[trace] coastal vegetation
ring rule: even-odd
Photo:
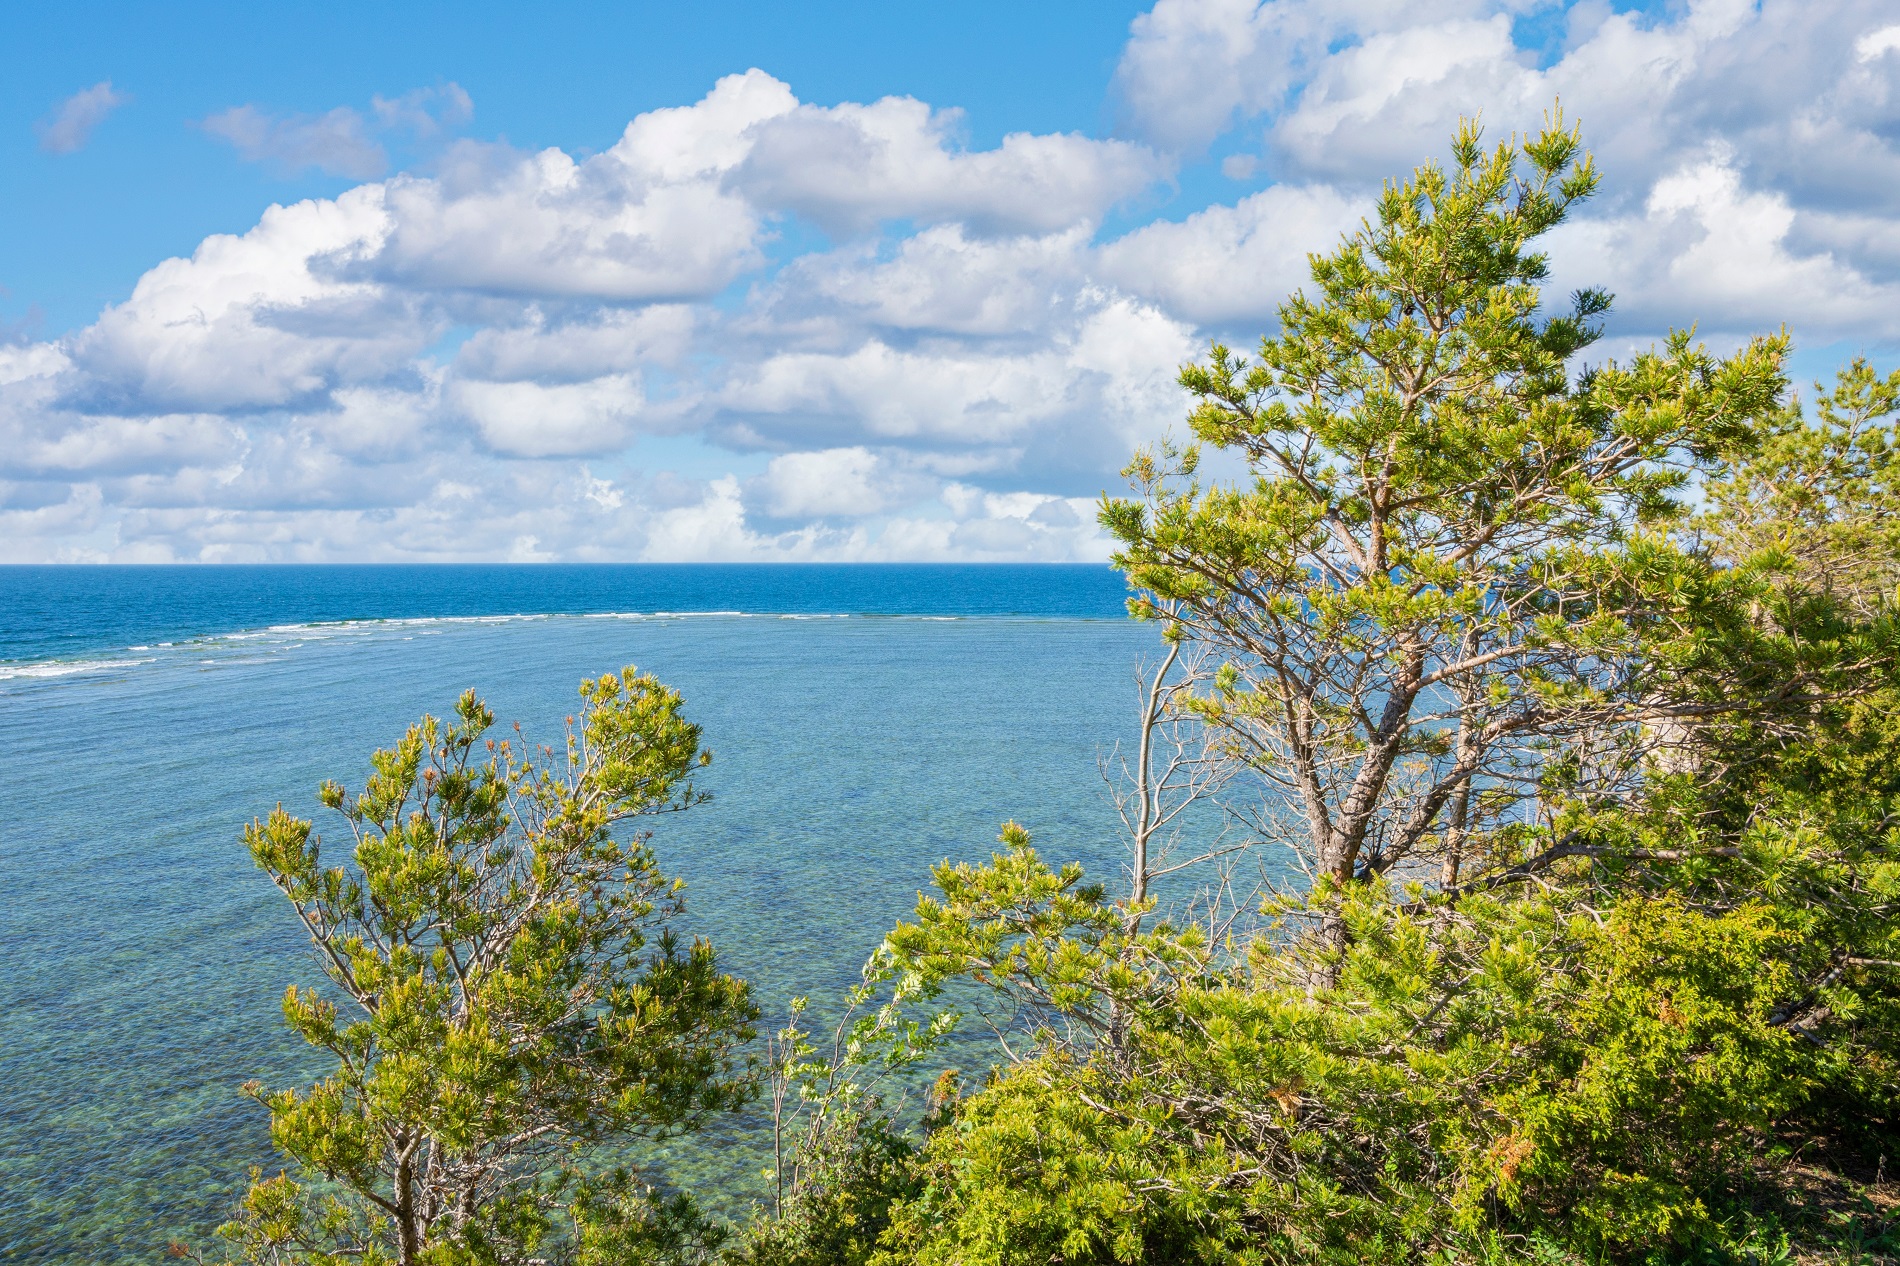
[[[351,829],[354,866],[328,865],[311,823],[277,810],[244,832],[251,856],[294,906],[342,1003],[291,986],[282,1005],[289,1025],[334,1060],[334,1071],[306,1091],[245,1087],[269,1111],[272,1140],[303,1176],[255,1174],[239,1215],[219,1232],[239,1261],[410,1262],[531,1261],[548,1242],[580,1245],[593,1261],[632,1251],[653,1233],[645,1189],[630,1172],[582,1165],[588,1144],[675,1133],[746,1101],[752,1089],[741,1054],[757,1014],[744,983],[718,971],[710,945],[681,946],[666,924],[682,911],[682,884],[663,875],[643,836],[615,841],[615,824],[698,804],[691,774],[709,758],[675,691],[631,670],[582,683],[582,709],[560,749],[489,737],[494,715],[469,691],[446,726],[428,717],[372,759],[375,772],[358,795],[326,782],[319,796]]]
[[[1182,372],[1192,436],[1135,455],[1131,497],[1102,502],[1135,615],[1162,636],[1115,799],[1128,834],[1126,873],[1103,881],[1046,860],[1013,822],[988,862],[940,864],[912,916],[891,929],[820,1035],[802,1003],[760,1044],[747,989],[663,930],[680,898],[641,839],[613,841],[616,821],[691,807],[699,738],[673,692],[631,671],[589,683],[564,754],[486,739],[493,717],[470,695],[446,727],[427,720],[385,753],[364,793],[323,792],[354,831],[354,866],[324,866],[310,824],[276,813],[246,834],[253,856],[296,906],[342,1003],[291,990],[285,1016],[337,1069],[308,1091],[256,1091],[298,1176],[259,1177],[223,1236],[230,1257],[259,1262],[1175,1263],[1874,1260],[1896,1252],[1881,1179],[1900,1154],[1900,673],[1894,591],[1900,579],[1900,381],[1857,361],[1806,402],[1789,389],[1782,333],[1717,354],[1684,332],[1624,361],[1588,361],[1612,296],[1587,289],[1549,312],[1539,241],[1599,184],[1577,130],[1556,117],[1537,136],[1489,146],[1467,125],[1439,165],[1387,186],[1370,221],[1325,257],[1252,359],[1220,346]],[[700,1194],[609,1164],[612,1143],[683,1129],[747,1102],[772,1116],[771,1199],[741,1226],[715,1224]],[[1210,448],[1245,477],[1207,478]]]

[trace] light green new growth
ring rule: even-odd
[[[299,1166],[298,1176],[259,1180],[224,1236],[240,1260],[455,1265],[523,1260],[559,1250],[591,1262],[655,1217],[632,1178],[595,1164],[591,1145],[683,1131],[747,1101],[755,1091],[742,1053],[756,1015],[743,982],[717,972],[709,944],[680,945],[665,924],[683,908],[682,884],[663,875],[643,835],[614,839],[616,824],[701,803],[691,775],[709,759],[675,692],[631,668],[581,684],[582,709],[560,750],[489,737],[493,714],[469,691],[447,724],[428,716],[372,760],[374,772],[360,795],[326,782],[320,799],[348,822],[354,843],[348,863],[326,859],[311,823],[278,810],[245,830],[245,844],[302,919],[337,996],[291,987],[283,1003],[289,1025],[335,1061],[331,1073],[306,1090],[247,1088],[270,1110],[272,1141]]]

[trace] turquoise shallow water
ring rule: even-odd
[[[237,1190],[247,1164],[271,1162],[260,1113],[233,1088],[249,1076],[280,1083],[309,1074],[309,1058],[277,1018],[284,984],[313,975],[295,920],[237,843],[240,824],[278,802],[324,822],[313,791],[324,776],[360,784],[369,751],[471,685],[532,733],[555,734],[581,676],[634,662],[682,689],[716,756],[708,781],[715,803],[659,825],[661,862],[689,881],[689,927],[712,937],[728,967],[756,982],[770,1016],[793,992],[835,998],[939,858],[985,856],[1004,817],[1025,821],[1047,854],[1113,870],[1113,819],[1095,763],[1134,717],[1133,666],[1155,644],[1152,631],[1117,617],[1120,582],[1100,569],[891,569],[789,580],[785,573],[617,576],[623,590],[589,605],[585,579],[552,573],[545,608],[605,606],[622,614],[479,616],[482,592],[502,572],[516,609],[534,607],[534,569],[463,569],[463,580],[413,568],[453,619],[416,611],[418,578],[374,569],[279,569],[260,586],[233,586],[230,572],[197,572],[212,599],[193,610],[187,570],[65,573],[79,594],[63,599],[49,569],[0,569],[0,746],[6,770],[0,825],[0,1259],[23,1262],[155,1260],[169,1237],[203,1239]],[[683,1181],[711,1179],[741,1203],[756,1168],[756,1130],[744,1121],[648,1158]],[[701,586],[699,609],[754,610],[750,615],[638,616],[638,608],[686,610],[673,583]],[[313,604],[336,623],[297,623]]]

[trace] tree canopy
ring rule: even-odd
[[[631,668],[581,683],[582,712],[559,749],[488,737],[495,717],[471,690],[446,724],[427,716],[372,761],[374,771],[359,794],[327,781],[319,797],[347,823],[354,844],[347,862],[331,864],[311,823],[277,809],[244,832],[250,854],[293,905],[339,998],[291,986],[283,1001],[287,1023],[334,1062],[332,1072],[307,1089],[248,1088],[270,1110],[272,1142],[297,1164],[300,1176],[258,1177],[224,1238],[242,1260],[462,1264],[540,1260],[556,1252],[600,1261],[599,1243],[624,1240],[652,1217],[631,1176],[591,1165],[590,1145],[683,1131],[753,1095],[744,1054],[756,1012],[743,982],[718,972],[710,944],[681,945],[665,924],[683,910],[682,884],[664,876],[643,835],[615,840],[615,824],[700,804],[691,773],[708,759],[676,693]]]
[[[1611,297],[1587,290],[1546,316],[1539,240],[1598,185],[1577,131],[1556,118],[1540,135],[1487,148],[1469,124],[1455,138],[1452,163],[1387,186],[1374,217],[1325,257],[1250,361],[1219,345],[1182,372],[1193,438],[1140,452],[1128,469],[1137,496],[1103,502],[1137,617],[1157,621],[1171,650],[1150,687],[1130,802],[1134,882],[1119,896],[1041,858],[1017,827],[987,865],[948,864],[872,965],[922,998],[962,980],[996,996],[1002,1060],[953,1103],[886,1191],[882,1229],[847,1260],[892,1263],[1726,1260],[1779,1254],[1804,1233],[1871,1243],[1877,1218],[1817,1212],[1795,1176],[1799,1153],[1877,1157],[1894,1142],[1900,721],[1891,603],[1896,550],[1887,485],[1895,386],[1856,363],[1807,415],[1789,395],[1779,332],[1718,356],[1681,331],[1626,362],[1586,360]],[[1197,796],[1214,796],[1239,840],[1208,848],[1161,908],[1144,832]],[[1236,854],[1275,845],[1297,858],[1235,904]],[[1249,475],[1232,484],[1202,478],[1203,445],[1238,457]],[[812,1200],[801,1216],[823,1227],[835,1200]]]

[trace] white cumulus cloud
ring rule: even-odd
[[[870,105],[800,106],[757,126],[751,151],[738,173],[738,186],[760,204],[794,210],[833,230],[862,231],[885,219],[904,218],[926,222],[955,221],[981,233],[1054,231],[1099,217],[1110,206],[1144,189],[1166,170],[1153,152],[1128,142],[1095,140],[1077,135],[1010,134],[996,150],[969,153],[953,144],[958,115],[909,98],[886,98]]]
[[[1134,24],[1111,89],[1119,137],[1017,132],[974,146],[953,103],[804,101],[760,69],[721,77],[699,99],[641,114],[597,154],[455,138],[474,117],[467,94],[451,83],[297,117],[241,106],[206,125],[258,161],[351,174],[364,181],[334,197],[268,208],[247,232],[206,237],[188,256],[157,262],[91,325],[47,341],[0,341],[0,555],[12,559],[1101,559],[1109,553],[1094,508],[1133,448],[1178,427],[1185,407],[1177,371],[1216,337],[1244,345],[1272,330],[1278,303],[1308,280],[1308,260],[1370,213],[1381,182],[1446,151],[1457,117],[1480,111],[1493,138],[1534,127],[1556,96],[1581,121],[1606,173],[1602,193],[1549,239],[1553,293],[1602,284],[1618,295],[1609,345],[1619,351],[1691,322],[1719,341],[1790,323],[1798,339],[1890,346],[1900,337],[1900,42],[1886,0],[1695,0],[1651,14],[1580,0],[1161,0]],[[392,158],[421,152],[430,162],[378,178]]]
[[[492,382],[472,379],[456,381],[450,389],[450,405],[473,422],[484,443],[498,453],[522,457],[575,456],[604,453],[623,447],[636,425],[645,401],[639,382],[628,375],[613,375],[585,382],[545,384],[533,381]]]
[[[419,297],[339,276],[341,263],[377,248],[390,225],[380,185],[355,188],[339,198],[272,207],[249,233],[208,237],[189,259],[168,259],[142,277],[130,297],[70,340],[78,400],[127,408],[245,410],[320,400],[336,385],[382,380],[406,370],[433,335],[437,324]]]
[[[1191,215],[1183,222],[1157,221],[1102,247],[1102,273],[1132,292],[1154,296],[1169,310],[1215,330],[1244,321],[1263,329],[1280,301],[1308,280],[1308,254],[1329,248],[1344,233],[1352,231],[1372,208],[1330,186],[1322,185],[1277,185],[1242,198],[1235,205],[1217,205]]]
[[[1892,8],[1881,0],[1694,0],[1651,16],[1586,0],[1422,0],[1402,5],[1376,0],[1162,0],[1135,25],[1118,72],[1118,91],[1132,131],[1180,147],[1202,146],[1229,127],[1260,149],[1259,171],[1280,182],[1267,192],[1296,188],[1366,197],[1428,156],[1444,160],[1447,139],[1460,116],[1480,115],[1495,139],[1535,128],[1555,100],[1581,124],[1607,178],[1602,195],[1579,217],[1581,239],[1619,239],[1630,253],[1600,261],[1618,283],[1619,329],[1649,331],[1714,315],[1693,309],[1697,298],[1720,304],[1722,321],[1775,311],[1815,338],[1900,335],[1888,287],[1900,262],[1892,227],[1900,222],[1900,57],[1891,56]],[[1520,20],[1531,16],[1559,33],[1537,48],[1521,44]],[[1195,245],[1186,231],[1149,230],[1150,240]],[[1244,201],[1234,209],[1232,228],[1244,232]],[[1688,256],[1670,254],[1683,241],[1701,244]],[[1658,261],[1654,269],[1629,265],[1637,256]],[[1221,308],[1187,309],[1208,320]]]

